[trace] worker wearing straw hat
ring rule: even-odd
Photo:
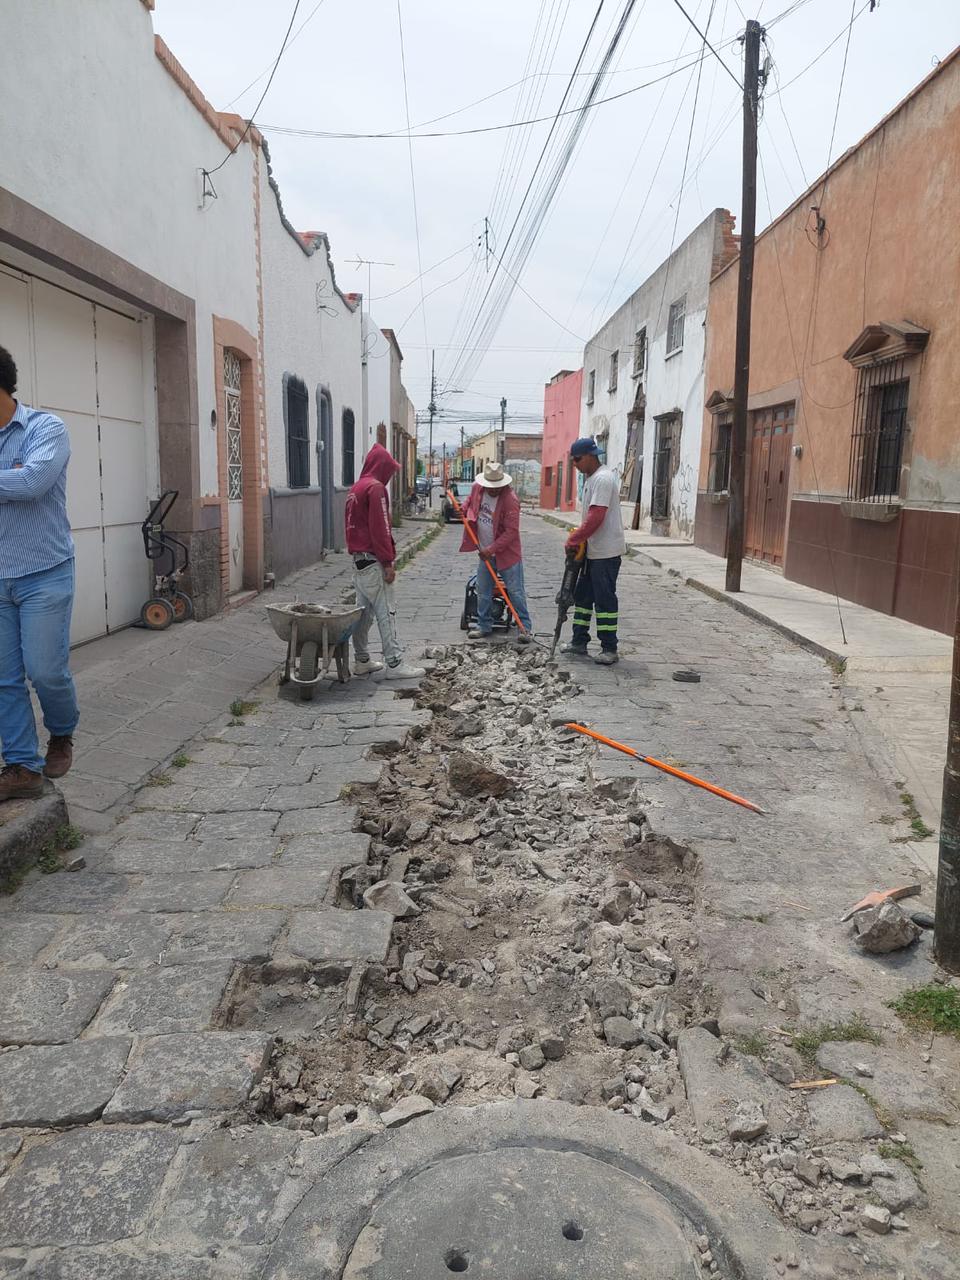
[[[461,551],[478,551],[479,559],[477,574],[477,622],[468,632],[468,640],[481,640],[492,634],[494,581],[488,565],[489,561],[500,577],[523,627],[517,638],[521,644],[531,643],[533,631],[525,594],[520,531],[520,502],[512,488],[512,478],[499,462],[489,462],[476,480],[464,509],[464,520],[474,529],[479,549],[465,528]]]

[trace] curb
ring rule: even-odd
[[[777,632],[797,645],[818,656],[838,669],[838,674],[842,674],[846,667],[847,659],[841,654],[809,638],[753,608],[732,598],[728,593],[713,587],[693,577],[686,577],[678,571],[667,568],[666,572],[672,576],[680,577],[686,585],[698,590],[716,600],[725,603],[735,610]],[[661,564],[641,551],[640,554],[651,560],[656,564]]]
[[[39,799],[6,801],[0,814],[0,893],[10,892],[23,874],[35,865],[44,845],[48,843],[59,829],[70,822],[64,795],[50,783]]]
[[[422,550],[439,535],[441,528],[439,521],[430,526],[427,530],[405,546],[397,557],[395,564],[397,571],[401,570]]]

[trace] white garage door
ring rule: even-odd
[[[76,546],[77,586],[70,641],[77,644],[134,622],[149,591],[150,578],[139,528],[148,508],[148,434],[144,425],[144,352],[143,323],[42,280],[0,268],[0,344],[9,347],[18,363],[20,400],[53,411],[67,423],[72,451],[67,480],[68,510]]]

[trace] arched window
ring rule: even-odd
[[[284,399],[283,403],[287,448],[288,474],[288,487],[293,488],[309,487],[310,481],[309,434],[309,395],[304,382],[295,375],[285,373],[283,377]]]
[[[355,419],[353,411],[346,407],[342,413],[342,487],[350,487],[355,481]]]

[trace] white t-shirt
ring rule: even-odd
[[[590,476],[585,478],[582,497],[582,520],[586,519],[591,506],[602,506],[607,508],[607,514],[599,528],[587,541],[587,559],[604,559],[625,555],[626,546],[620,508],[619,481],[614,472],[606,466],[601,466]]]
[[[477,525],[477,534],[481,549],[487,549],[494,541],[494,527],[493,516],[497,501],[496,495],[486,491],[483,496],[478,510]]]

